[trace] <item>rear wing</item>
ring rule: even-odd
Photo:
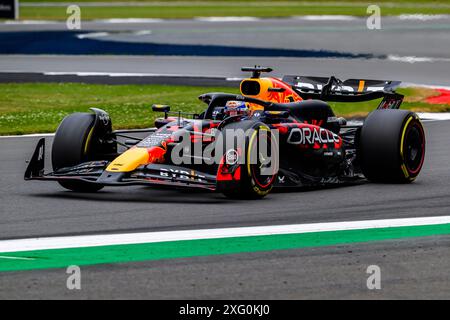
[[[378,109],[398,109],[403,101],[404,96],[395,92],[395,89],[402,83],[399,81],[368,80],[351,79],[342,81],[332,76],[331,78],[321,77],[297,76],[288,75],[283,77],[282,81],[291,85],[294,90],[304,99],[316,99],[333,102],[359,102],[375,100],[380,98],[384,99],[379,104]]]

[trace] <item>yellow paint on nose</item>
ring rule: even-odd
[[[146,148],[131,148],[118,157],[108,166],[106,170],[110,172],[129,172],[134,170],[141,165],[147,164],[149,160],[149,156],[148,152]]]

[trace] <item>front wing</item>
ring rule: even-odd
[[[87,162],[71,167],[58,169],[54,172],[48,173],[44,173],[45,163],[45,140],[43,137],[38,143],[32,158],[29,163],[24,176],[25,180],[58,181],[80,181],[93,184],[99,184],[105,186],[119,186],[142,185],[165,187],[182,187],[199,188],[214,191],[216,190],[216,176],[188,168],[170,165],[160,164],[151,164],[139,167],[135,170],[131,172],[108,172],[106,169],[109,163],[108,161],[93,161]]]

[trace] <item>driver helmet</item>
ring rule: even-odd
[[[224,111],[225,115],[229,116],[246,115],[247,115],[249,110],[247,107],[246,103],[242,101],[228,101],[225,106]]]

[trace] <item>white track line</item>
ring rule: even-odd
[[[223,76],[214,75],[208,76],[195,76],[184,74],[169,74],[147,73],[134,73],[112,72],[89,72],[67,71],[53,71],[51,72],[45,71],[41,72],[35,72],[33,73],[41,74],[49,76],[76,76],[83,77],[96,76],[119,77],[157,77],[162,78],[169,77],[188,78],[192,78],[205,79],[203,78],[212,79],[216,79],[221,80],[232,81],[236,78],[227,78]],[[11,70],[8,70],[0,72],[4,73],[23,73],[23,71]]]
[[[425,120],[442,121],[446,121],[450,120],[450,113],[417,113],[420,119]],[[52,133],[38,133],[36,134],[14,135],[0,136],[0,139],[23,138],[27,138],[46,137],[52,137],[56,134]],[[356,123],[360,124],[362,122],[358,121]]]
[[[256,17],[242,16],[228,16],[224,17],[196,17],[193,19],[197,21],[208,22],[249,22],[260,21],[261,19]]]
[[[104,19],[86,20],[86,23],[119,24],[142,23],[150,23],[173,22],[178,19],[144,18],[113,18],[109,19]],[[308,15],[300,16],[289,16],[280,19],[289,19],[309,21],[345,21],[362,20],[366,17],[346,15]],[[225,16],[221,17],[196,17],[187,20],[213,23],[220,22],[255,22],[274,18],[266,17],[262,18],[249,16]],[[403,21],[433,21],[450,19],[450,15],[444,14],[401,14],[403,15],[393,16],[393,18]],[[0,23],[7,25],[33,25],[60,24],[64,23],[63,21],[51,20],[9,20]],[[117,3],[96,4],[92,3],[80,3],[79,6],[91,6],[96,7],[113,6],[117,6]],[[20,6],[37,7],[47,6],[46,4],[38,3],[25,3]],[[58,3],[50,3],[50,6],[66,6],[70,4]],[[246,3],[246,6],[252,5],[263,6],[265,4],[258,3],[250,4]],[[149,6],[149,4],[141,3],[136,3],[135,6]],[[178,5],[175,1],[172,5]],[[314,5],[324,5],[320,4],[314,3]]]
[[[10,25],[41,25],[54,24],[63,23],[63,22],[48,20],[49,21],[43,20],[10,20],[2,22],[0,24]]]
[[[450,113],[417,113],[421,120],[428,120],[445,121],[450,120]]]
[[[450,120],[450,113],[417,113],[420,119],[424,120],[428,120],[445,121]],[[15,135],[1,136],[0,135],[0,139],[13,138],[25,138],[46,137],[52,137],[56,134],[52,133],[38,133],[36,134]]]
[[[441,14],[437,15],[423,14],[403,14],[398,16],[398,19],[402,20],[406,20],[425,21],[431,21],[436,20],[449,19],[450,17],[450,15]]]
[[[358,230],[401,227],[446,224],[450,224],[450,216],[439,216],[435,217],[412,218],[341,222],[287,225],[254,227],[248,227],[175,231],[140,233],[99,235],[85,236],[59,237],[38,238],[0,241],[0,253],[56,249],[78,248],[104,246],[138,244],[193,240],[259,236],[297,234],[319,232],[351,230]]]
[[[0,259],[15,260],[25,260],[29,261],[32,260],[36,260],[32,258],[18,257],[4,256],[0,256]]]
[[[56,134],[52,133],[36,133],[38,134],[34,134],[18,135],[0,136],[0,139],[13,138],[26,138],[43,137],[52,137]]]
[[[79,34],[75,36],[79,39],[85,39],[98,38],[105,37],[111,35],[111,33],[107,32],[92,32],[94,33]]]
[[[93,20],[92,22],[100,23],[113,24],[120,24],[139,23],[158,23],[162,22],[167,21],[167,20],[155,18],[113,18],[111,19],[107,19]]]
[[[410,56],[406,56],[388,55],[387,59],[388,61],[399,62],[409,63],[411,64],[418,63],[422,63],[429,62],[427,63],[440,62],[450,62],[450,58],[440,58],[424,57]]]
[[[361,17],[352,16],[348,15],[307,15],[303,16],[294,16],[293,18],[297,20],[316,21],[351,21],[361,19]]]
[[[399,86],[403,88],[415,87],[433,89],[437,89],[450,90],[450,86],[434,85],[419,84],[413,83],[404,82]]]
[[[75,1],[71,2],[67,1],[53,2],[24,2],[20,4],[20,6],[27,7],[54,7],[61,6],[66,7],[71,4],[77,4],[81,6],[108,7],[114,7],[121,6],[125,7],[134,6],[155,7],[165,6],[172,6],[176,7],[185,6],[191,6],[197,4],[211,4],[211,1],[206,0],[194,1],[195,2],[183,0],[178,1],[167,1],[162,0],[158,1],[150,2],[128,1],[130,2],[122,1],[113,2],[101,1],[85,2]],[[299,7],[306,6],[312,6],[321,7],[325,6],[346,7],[363,6],[367,6],[367,1],[328,1],[319,2],[315,1],[278,1],[274,4],[271,0],[266,0],[255,2],[250,2],[242,0],[236,1],[214,1],[214,5],[225,6],[237,6],[256,7],[275,6],[282,7],[286,6],[290,7],[295,6]],[[449,8],[449,4],[437,3],[418,3],[414,1],[407,3],[397,2],[393,0],[389,2],[383,2],[383,7],[398,8]]]

